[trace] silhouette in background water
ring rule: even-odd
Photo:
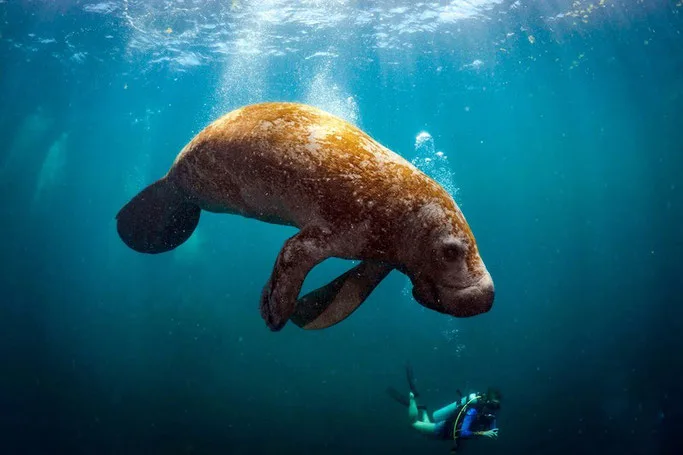
[[[411,424],[418,432],[436,439],[453,441],[451,452],[455,452],[460,449],[464,440],[479,438],[485,438],[498,439],[498,429],[496,425],[496,417],[500,407],[502,395],[497,389],[489,388],[486,393],[472,393],[465,396],[458,390],[459,398],[452,403],[434,412],[431,421],[426,406],[417,404],[418,393],[415,384],[412,368],[408,365],[406,372],[409,388],[408,400],[403,394],[392,388],[387,390],[391,397],[400,403],[408,407],[408,414]]]

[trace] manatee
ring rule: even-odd
[[[457,317],[469,317],[490,311],[494,298],[494,285],[482,259],[468,223],[450,194],[436,182],[400,156],[380,144],[354,125],[314,107],[296,103],[275,102],[249,105],[232,111],[216,120],[199,133],[180,151],[167,174],[132,198],[117,214],[117,231],[124,243],[137,252],[155,254],[172,250],[187,240],[198,224],[201,211],[234,214],[270,223],[296,227],[299,231],[284,243],[260,298],[260,312],[268,327],[275,332],[282,329],[288,320],[305,329],[323,329],[348,317],[393,269],[408,276],[412,283],[414,299],[426,308]],[[299,297],[303,281],[314,266],[331,257],[360,261],[357,265],[325,286]]]

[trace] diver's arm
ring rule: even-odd
[[[478,431],[473,433],[474,435],[484,437],[495,439],[498,437],[498,428],[488,430],[484,431]]]
[[[497,439],[498,435],[498,429],[496,425],[496,420],[495,417],[491,423],[490,428],[487,430],[475,432],[476,435],[482,437],[486,437],[494,439]]]
[[[464,438],[471,438],[478,433],[470,431],[470,427],[472,424],[477,414],[477,410],[473,408],[469,408],[466,412],[464,419],[463,417],[463,422],[460,428],[459,437]]]

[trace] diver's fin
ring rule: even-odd
[[[366,299],[375,288],[394,268],[390,265],[378,262],[362,261],[360,264],[335,279],[326,285],[315,290],[298,299],[294,313],[290,318],[297,326],[306,329],[324,329],[336,324],[350,316]]]
[[[144,189],[127,203],[116,215],[118,234],[125,244],[132,249],[139,252],[152,254],[165,252],[174,249],[186,241],[191,235],[197,226],[201,211],[200,207],[189,201],[185,194],[164,177]]]
[[[406,374],[407,380],[410,390],[414,395],[416,398],[419,396],[419,392],[417,391],[416,384],[412,367],[409,363],[406,366]]]
[[[388,387],[386,391],[390,397],[399,403],[407,407],[409,406],[409,399],[406,395],[401,393],[397,390],[391,387]]]
[[[409,398],[394,388],[389,386],[386,390],[389,396],[397,402],[403,406],[408,407],[410,403]],[[427,407],[424,405],[417,404],[417,409],[427,411]]]

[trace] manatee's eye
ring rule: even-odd
[[[444,259],[449,262],[457,261],[463,257],[465,253],[465,249],[464,245],[460,242],[456,241],[448,241],[443,247],[442,251]]]

